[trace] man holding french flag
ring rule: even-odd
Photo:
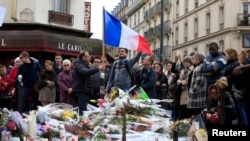
[[[115,63],[113,64],[108,82],[105,91],[109,92],[112,87],[117,87],[125,91],[129,90],[131,87],[133,79],[132,74],[132,68],[136,62],[138,62],[142,53],[142,52],[151,55],[153,54],[148,43],[146,39],[124,24],[119,20],[111,14],[109,13],[104,9],[103,11],[104,25],[104,44],[114,47],[120,48],[119,49],[119,60]],[[129,59],[127,59],[128,50],[133,50],[138,52],[133,58]]]

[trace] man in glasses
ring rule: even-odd
[[[90,63],[90,56],[88,52],[86,51],[81,51],[76,61],[75,67],[73,73],[73,85],[72,83],[73,92],[77,95],[78,99],[79,107],[79,114],[82,115],[84,110],[85,111],[87,110],[87,106],[90,96],[94,94],[94,86],[95,88],[94,79],[94,75],[100,71],[105,69],[105,65],[101,64],[95,67]]]
[[[138,62],[142,53],[140,52],[136,54],[133,58],[129,59],[127,57],[128,53],[128,49],[124,48],[119,48],[118,54],[119,56],[119,60],[116,61],[112,66],[111,71],[107,85],[105,91],[106,93],[110,91],[112,87],[117,87],[125,91],[129,90],[132,86],[134,81],[133,79],[134,79],[132,72],[132,68],[136,62]]]

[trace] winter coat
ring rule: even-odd
[[[73,78],[73,71],[71,70],[67,71],[63,70],[65,71],[60,72],[58,76],[58,81],[57,83],[60,89],[60,102],[62,103],[66,103],[72,105],[73,107],[77,107],[78,105],[77,98],[74,92],[70,94],[68,94],[68,89],[71,88],[72,88]]]
[[[56,89],[55,85],[57,81],[57,79],[56,75],[53,71],[43,70],[40,74],[37,84],[37,88],[39,89],[39,101],[51,102],[55,102],[56,94]]]
[[[72,87],[74,92],[78,93],[82,93],[90,96],[94,91],[94,83],[93,76],[94,74],[99,72],[99,69],[91,66],[92,65],[88,64],[82,60],[81,61],[78,57],[76,60],[76,64],[73,73],[73,83]]]

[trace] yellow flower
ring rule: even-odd
[[[206,130],[201,128],[200,130],[199,128],[199,133],[204,136],[205,135],[207,135]]]

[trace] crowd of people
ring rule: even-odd
[[[87,104],[90,103],[96,106],[96,103],[91,103],[90,99],[96,100],[103,97],[111,91],[112,87],[117,87],[122,90],[127,91],[134,85],[143,88],[150,98],[155,99],[173,98],[175,102],[168,104],[162,104],[163,108],[172,112],[172,118],[179,120],[191,117],[198,114],[202,115],[206,124],[241,124],[248,125],[250,117],[249,116],[250,88],[247,83],[250,78],[250,50],[243,50],[240,52],[231,48],[227,49],[223,52],[219,52],[219,48],[216,42],[211,42],[209,48],[209,53],[206,57],[203,53],[194,52],[184,56],[177,54],[174,60],[163,63],[157,60],[152,56],[139,52],[132,58],[127,58],[128,52],[127,48],[119,48],[119,52],[114,58],[114,62],[110,63],[98,57],[92,57],[87,51],[83,51],[75,58],[63,59],[60,54],[55,54],[55,59],[42,62],[38,62],[38,60],[30,56],[28,52],[24,51],[14,60],[14,64],[10,68],[0,64],[0,89],[1,97],[0,108],[6,107],[18,111],[22,113],[34,109],[39,105],[43,106],[48,104],[57,102],[70,104],[74,107],[79,107],[79,114],[82,115],[84,110],[87,110]],[[6,98],[1,95],[11,95],[13,98]],[[130,95],[133,95],[133,91],[131,91]],[[142,61],[139,63],[140,57]]]

